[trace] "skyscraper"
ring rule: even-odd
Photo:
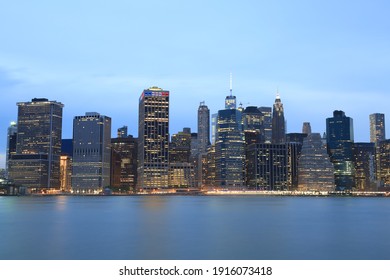
[[[156,87],[152,87],[143,91],[139,100],[139,128],[138,132],[139,138],[138,163],[138,189],[168,188],[169,150],[169,91]]]
[[[236,109],[225,109],[218,112],[217,132],[216,151],[216,179],[221,187],[226,188],[239,188],[244,186],[244,140],[242,129],[242,119],[241,112]]]
[[[242,114],[243,122],[243,128],[245,139],[245,144],[248,145],[252,143],[257,143],[264,142],[264,138],[263,121],[264,118],[262,113],[260,111],[256,106],[249,106],[247,107],[246,107]]]
[[[264,134],[264,143],[271,143],[272,141],[272,108],[270,107],[258,107],[259,111],[263,114],[263,119],[262,130]]]
[[[117,133],[117,138],[124,138],[128,136],[128,128],[127,126],[123,126],[123,127],[118,128]]]
[[[72,190],[76,193],[90,193],[95,194],[101,192],[106,187],[110,185],[111,142],[111,118],[95,112],[88,112],[83,116],[75,116],[73,122],[73,154],[72,177]]]
[[[355,173],[355,186],[358,191],[376,191],[376,150],[375,143],[357,143],[355,142],[353,146],[353,150]]]
[[[354,139],[353,122],[352,118],[346,116],[344,112],[335,110],[333,113],[333,118],[326,118],[327,151],[334,166],[335,182],[336,191],[352,190],[355,185],[354,179],[355,175],[355,171],[353,161],[353,147]]]
[[[207,149],[210,144],[210,112],[208,108],[205,104],[205,102],[201,102],[199,107],[198,110],[198,137],[199,153],[206,153]]]
[[[235,109],[237,108],[236,101],[236,96],[233,96],[232,91],[232,74],[230,74],[230,95],[225,97],[225,109]]]
[[[62,125],[62,116],[63,104],[43,98],[35,98],[30,102],[17,102],[18,108],[17,138],[16,147],[16,151],[9,162],[9,177],[13,180],[16,185],[27,187],[33,190],[42,188],[51,189],[59,189],[60,185],[60,161],[61,147]]]
[[[111,185],[115,187],[119,188],[124,191],[135,190],[137,181],[137,167],[138,139],[126,134],[126,136],[111,139],[111,144],[112,154],[114,154],[114,159],[112,159],[111,168],[111,176],[115,178],[111,178]],[[117,169],[115,166],[115,159],[117,159],[118,163]]]
[[[374,113],[369,116],[370,122],[370,142],[375,143],[376,146],[378,146],[379,142],[385,140],[385,115],[380,113]]]
[[[310,133],[303,141],[303,143],[298,165],[298,189],[302,191],[334,191],[334,169],[326,150],[322,143],[321,136],[319,133]]]
[[[7,132],[6,155],[6,162],[5,177],[8,178],[9,165],[9,161],[12,155],[14,155],[16,152],[17,131],[17,123],[15,122],[11,122],[9,127],[8,128]]]
[[[278,144],[285,143],[285,122],[283,105],[280,98],[279,94],[277,94],[274,105],[273,104],[272,125],[272,143],[274,144]]]

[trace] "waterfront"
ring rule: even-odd
[[[0,197],[0,259],[390,259],[390,204],[387,198],[315,197],[234,196],[38,196],[30,197]]]

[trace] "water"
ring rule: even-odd
[[[216,196],[166,196],[84,197],[59,196],[55,197],[0,197],[0,259],[199,259],[390,259],[390,200],[386,198],[372,198],[328,197],[322,198],[306,197]]]

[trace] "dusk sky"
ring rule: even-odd
[[[390,1],[196,1],[38,1],[0,0],[0,91],[2,99],[0,130],[0,167],[4,166],[7,128],[10,122],[17,119],[17,102],[28,101],[36,97],[59,101],[65,105],[63,119],[63,138],[72,138],[72,117],[90,112],[97,112],[112,117],[112,135],[116,136],[116,129],[124,125],[129,126],[129,133],[138,136],[138,100],[142,90],[154,85],[170,91],[170,134],[176,133],[186,126],[197,131],[197,109],[200,101],[205,101],[213,114],[224,107],[224,99],[229,93],[229,75],[233,74],[233,93],[244,106],[272,106],[278,88],[284,106],[288,132],[301,132],[303,122],[311,122],[313,132],[325,132],[325,118],[331,117],[334,110],[342,110],[354,120],[355,141],[369,142],[369,113],[385,113],[388,121],[390,94]]]

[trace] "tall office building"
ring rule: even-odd
[[[262,129],[264,136],[264,143],[271,143],[272,141],[272,108],[270,107],[258,107],[259,111],[261,112],[263,116],[263,120]]]
[[[9,177],[13,180],[16,185],[27,187],[32,190],[44,188],[47,189],[60,189],[60,161],[61,147],[62,125],[62,118],[63,104],[43,98],[35,98],[30,102],[17,102],[18,108],[17,137],[16,147],[16,151],[9,161]]]
[[[178,134],[173,134],[171,138],[169,154],[169,162],[172,163],[188,163],[190,162],[191,152],[191,133],[190,129],[188,129],[184,128],[183,131],[176,133]]]
[[[110,186],[111,141],[111,118],[95,112],[88,112],[83,116],[75,116],[73,122],[73,154],[72,177],[72,189],[74,193],[88,193],[95,194],[101,192],[106,187]]]
[[[259,190],[287,190],[291,188],[293,183],[293,174],[289,174],[289,170],[296,169],[288,164],[296,164],[296,159],[291,157],[291,154],[297,154],[290,152],[290,148],[293,149],[293,147],[289,147],[289,144],[277,144],[262,143],[258,144],[252,144],[247,147],[246,152],[246,164],[247,168],[246,179],[246,183],[249,188]]]
[[[208,108],[205,104],[205,102],[201,102],[199,107],[198,110],[198,137],[199,149],[199,153],[206,153],[207,149],[210,144],[210,112]]]
[[[302,149],[298,164],[298,189],[302,191],[334,191],[334,168],[326,149],[322,144],[321,135],[318,133],[310,133],[303,141]]]
[[[111,162],[111,186],[115,187],[124,191],[129,191],[135,190],[137,182],[137,167],[138,139],[133,137],[132,135],[127,135],[123,137],[113,138],[111,140],[112,157]]]
[[[354,143],[353,147],[353,151],[355,172],[355,182],[356,190],[361,191],[376,191],[376,150],[375,143]]]
[[[374,113],[369,116],[370,124],[370,142],[375,143],[376,146],[378,146],[379,142],[385,140],[385,115],[380,113]]]
[[[388,191],[390,190],[390,139],[386,139],[388,140],[384,140],[379,143],[379,154],[378,158],[380,162],[380,169],[378,173],[377,171],[378,177],[377,179],[381,182],[380,183],[381,187],[385,187],[387,192]]]
[[[273,104],[272,125],[272,143],[274,144],[278,144],[285,143],[285,133],[286,135],[285,126],[285,122],[283,105],[280,98],[279,94],[277,94],[274,105]]]
[[[241,188],[244,184],[244,139],[242,129],[242,119],[241,112],[236,109],[227,109],[218,111],[217,133],[218,137],[216,143],[216,179],[221,187],[226,188]]]
[[[353,122],[352,118],[346,116],[344,112],[335,110],[333,113],[333,117],[326,119],[327,151],[334,166],[335,186],[336,191],[352,190],[355,185],[354,178],[355,180],[355,172],[353,160],[353,147],[354,139]]]
[[[138,189],[168,188],[169,152],[169,91],[156,87],[152,87],[143,91],[139,100],[139,128],[138,132],[139,138],[138,163]]]
[[[8,128],[7,132],[6,155],[6,159],[5,178],[9,179],[8,178],[9,164],[9,161],[12,155],[14,155],[16,152],[17,131],[17,123],[15,122],[11,122],[9,127]]]
[[[263,119],[264,119],[263,115],[260,111],[256,106],[248,106],[243,111],[242,115],[243,121],[242,120],[243,125],[243,129],[245,138],[245,144],[248,145],[252,143],[257,143],[264,142]]]

